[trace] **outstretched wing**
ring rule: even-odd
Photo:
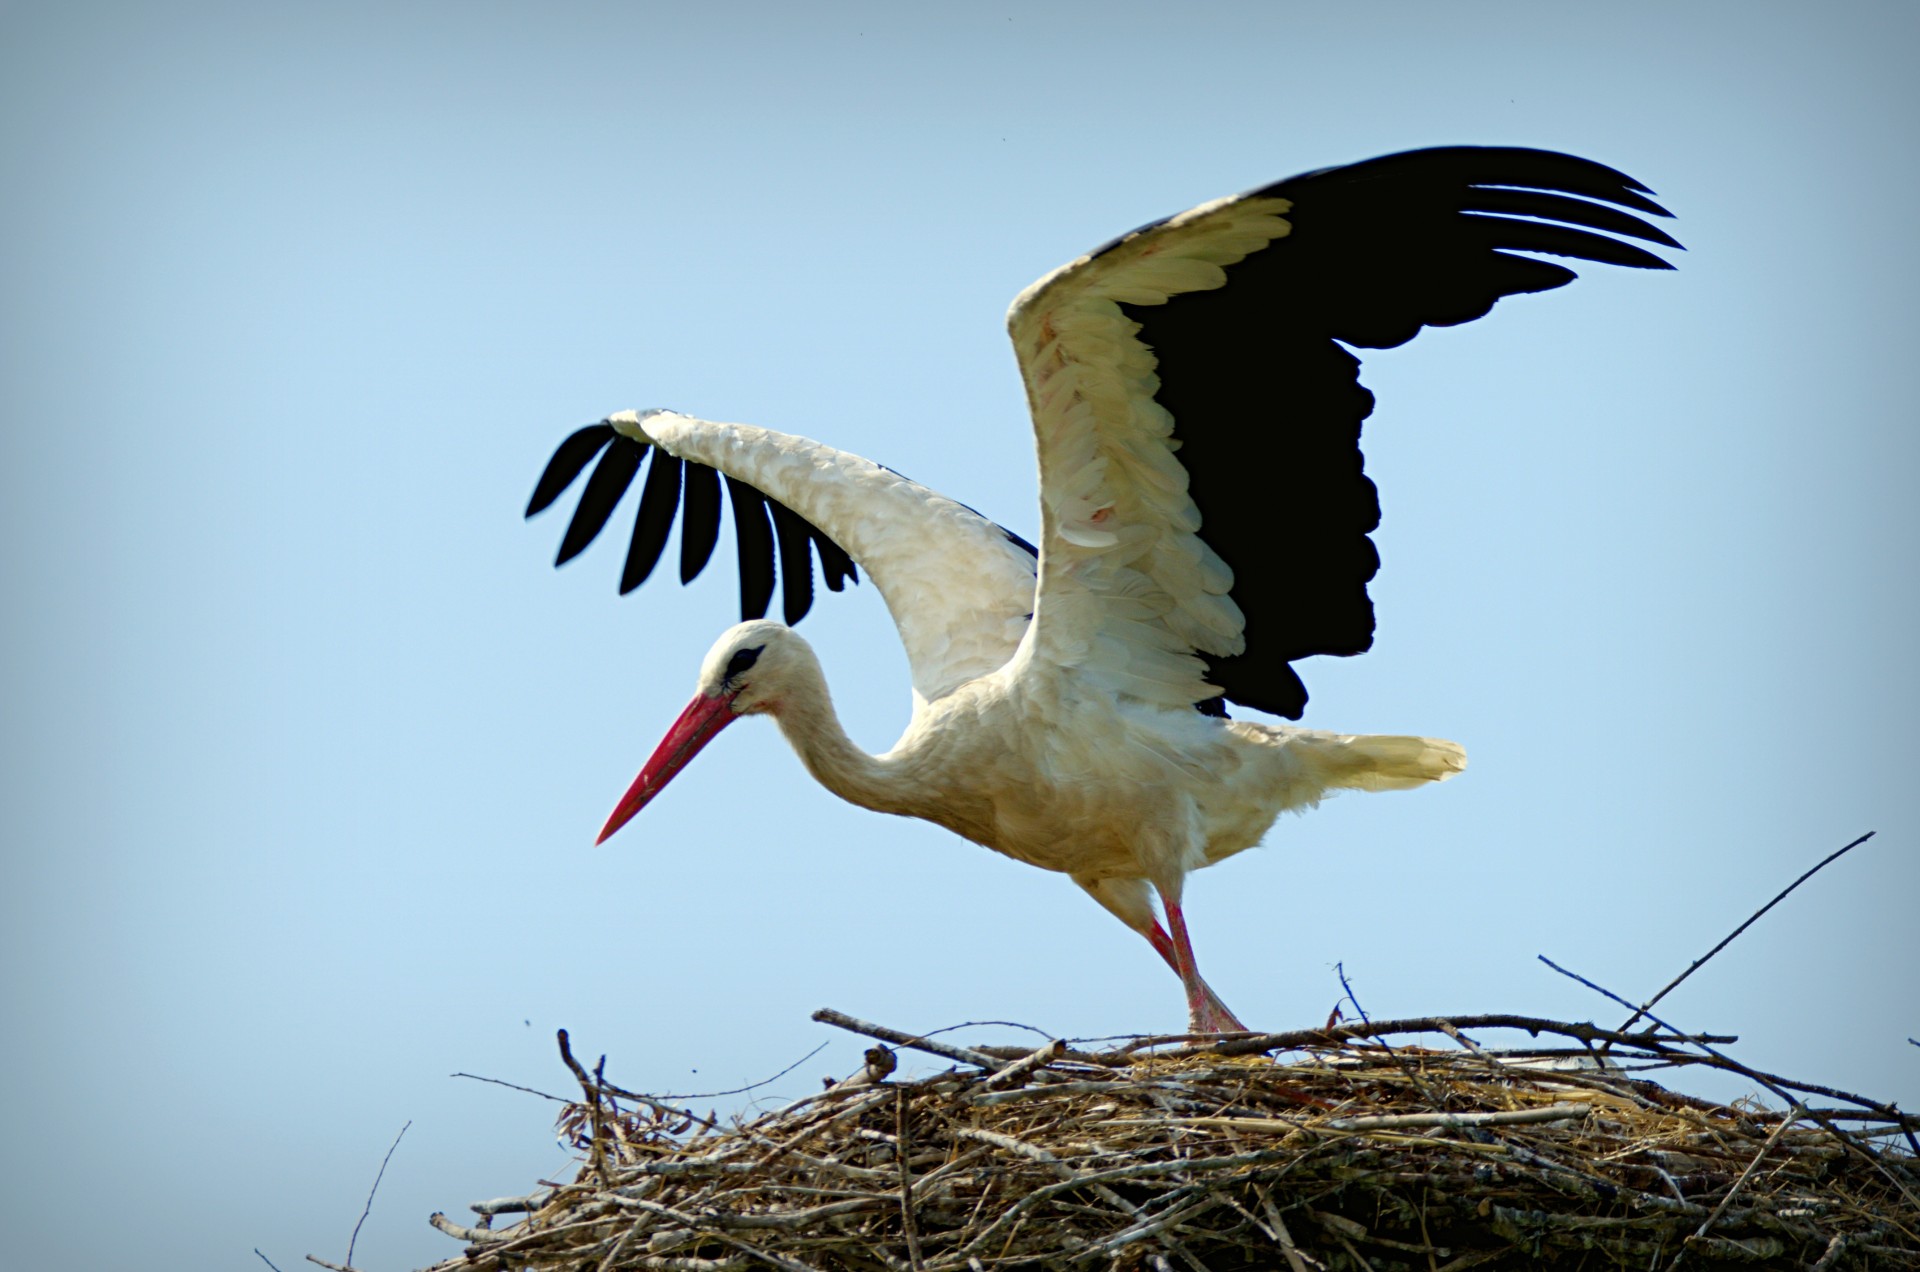
[[[743,620],[764,617],[774,589],[776,555],[786,621],[793,625],[811,608],[811,561],[817,553],[828,589],[838,591],[864,567],[890,608],[909,659],[917,699],[934,701],[967,680],[1001,667],[1014,652],[1032,616],[1036,568],[1035,549],[982,515],[879,465],[809,440],[746,425],[717,423],[665,411],[623,412],[574,433],[558,447],[529,501],[528,517],[551,505],[597,455],[555,563],[570,560],[600,533],[645,459],[651,455],[621,582],[622,594],[646,581],[682,508],[680,575],[687,583],[706,566],[717,540],[723,483],[735,518]]]
[[[1640,268],[1671,268],[1659,257],[1614,235],[1679,247],[1636,213],[1668,216],[1632,178],[1597,163],[1543,150],[1459,147],[1410,152],[1305,174],[1148,225],[1047,276],[1016,299],[1008,320],[1033,412],[1041,471],[1043,535],[1033,654],[1104,677],[1118,690],[1167,705],[1225,699],[1297,719],[1308,696],[1291,663],[1314,654],[1352,655],[1370,647],[1375,621],[1366,586],[1380,564],[1371,539],[1381,511],[1359,447],[1361,424],[1374,406],[1347,346],[1390,348],[1426,327],[1472,321],[1504,296],[1557,288],[1576,277],[1571,269],[1517,251]]]

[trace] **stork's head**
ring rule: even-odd
[[[771,620],[755,620],[732,627],[720,637],[703,661],[696,695],[669,730],[605,824],[596,842],[604,842],[644,807],[717,734],[741,714],[777,711],[795,673],[810,665],[818,669],[810,648],[786,626]]]

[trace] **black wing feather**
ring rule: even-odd
[[[830,591],[841,592],[848,581],[857,583],[859,578],[857,567],[850,555],[815,528],[813,532],[815,547],[820,559],[823,580]]]
[[[809,611],[813,599],[811,557],[809,546],[815,531],[807,521],[777,501],[768,500],[778,550],[784,621],[790,626],[796,624]]]
[[[596,454],[600,455],[564,535],[556,564],[562,564],[579,554],[602,531],[649,450],[654,457],[643,487],[621,578],[621,594],[637,589],[654,571],[681,508],[680,581],[689,582],[707,566],[719,537],[722,474],[710,466],[680,459],[626,435],[604,422],[576,431],[565,439],[545,468],[529,504],[529,517],[551,505]],[[786,621],[792,625],[809,612],[813,597],[811,553],[818,552],[826,587],[837,592],[860,577],[852,557],[808,520],[746,483],[729,476],[724,478],[736,525],[742,620],[763,617],[769,608],[778,563]]]
[[[774,584],[774,549],[766,497],[755,487],[722,473],[734,516],[740,580],[741,621],[764,618],[770,603]]]
[[[1640,268],[1669,268],[1662,259],[1609,233],[1674,247],[1673,239],[1625,211],[1668,215],[1637,182],[1604,165],[1542,150],[1457,147],[1396,155],[1292,178],[1254,193],[1291,199],[1291,233],[1229,268],[1225,287],[1177,296],[1162,305],[1123,305],[1158,360],[1159,401],[1171,412],[1205,539],[1235,572],[1234,598],[1246,616],[1247,653],[1209,660],[1210,679],[1231,701],[1296,719],[1304,709],[1307,693],[1291,662],[1313,655],[1351,655],[1370,647],[1376,622],[1366,586],[1380,566],[1370,534],[1380,523],[1378,492],[1364,473],[1359,431],[1374,406],[1349,347],[1392,347],[1423,328],[1480,318],[1502,297],[1560,287],[1576,275],[1563,264],[1508,254],[1523,251]]]
[[[603,422],[579,429],[563,441],[553,454],[535,487],[524,515],[529,518],[547,508],[577,477],[580,472],[616,435],[612,426]]]
[[[601,457],[589,478],[564,537],[555,561],[556,566],[564,564],[580,553],[601,531],[638,470],[646,446],[629,438],[618,436]]]
[[[1465,211],[1528,217],[1546,221],[1561,222],[1631,237],[1677,249],[1681,245],[1661,229],[1613,207],[1583,199],[1534,190],[1498,188],[1475,188],[1468,203],[1463,207]],[[1654,267],[1666,268],[1665,261]]]
[[[639,512],[636,517],[620,585],[620,593],[624,595],[634,590],[647,579],[657,564],[679,507],[682,463],[679,459],[656,447],[643,488]]]
[[[717,470],[703,464],[689,463],[685,467],[684,503],[685,513],[682,523],[680,578],[683,584],[690,582],[705,568],[717,543],[721,514],[720,480]]]

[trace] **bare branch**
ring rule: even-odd
[[[1633,1013],[1619,1028],[1622,1033],[1629,1028],[1670,992],[1788,895],[1826,866],[1873,836],[1876,832],[1869,831],[1826,857],[1803,874],[1756,911],[1705,954],[1700,957]]]
[[[450,1077],[468,1079],[501,1086],[539,1096],[550,1101],[562,1103],[572,1103],[563,1097],[558,1097],[542,1091],[497,1079],[457,1071]]]
[[[371,1205],[387,1166],[398,1144],[411,1124],[410,1118],[402,1127],[383,1159],[375,1180],[371,1188],[360,1219],[356,1223],[349,1244],[346,1260],[347,1265],[351,1266],[353,1261],[353,1253],[359,1231],[370,1213]]]
[[[1698,1046],[1727,1068],[1759,1082],[1784,1103],[1800,1108],[1798,1103],[1771,1077],[1732,1059],[1703,1042],[1697,1042]],[[1902,1179],[1895,1175],[1877,1158],[1865,1153],[1855,1141],[1841,1133],[1828,1119],[1818,1118],[1819,1123],[1835,1135],[1841,1143],[1860,1153],[1919,1210],[1920,1200]],[[1602,994],[1623,1006],[1633,1006],[1618,995],[1579,975],[1559,966],[1540,954],[1539,959],[1552,969]],[[1643,1013],[1657,1025],[1671,1031],[1673,1027],[1643,1008]]]
[[[658,1097],[664,1101],[707,1099],[746,1093],[771,1084],[795,1070],[826,1048],[827,1044],[823,1043],[770,1077],[741,1087],[716,1092],[683,1094],[672,1093]]]
[[[991,1071],[999,1069],[1001,1064],[993,1057],[967,1048],[935,1042],[923,1036],[911,1034],[857,1019],[832,1009],[824,1008],[814,1012],[811,1019],[899,1046],[922,1051]]]
[[[1725,1212],[1761,1162],[1774,1147],[1788,1127],[1800,1118],[1806,1111],[1802,1105],[1795,1103],[1788,1116],[1782,1119],[1719,1202],[1688,1240],[1692,1243],[1705,1237],[1708,1230]],[[1687,1251],[1685,1245],[1676,1255],[1670,1268],[1678,1268]]]

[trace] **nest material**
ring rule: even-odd
[[[1218,1041],[1148,1040],[1106,1051],[953,1046],[822,1012],[818,1018],[959,1061],[962,1068],[895,1082],[893,1053],[875,1047],[864,1072],[789,1106],[724,1125],[601,1082],[565,1056],[588,1095],[562,1118],[586,1157],[576,1179],[525,1197],[477,1203],[478,1228],[432,1219],[469,1248],[432,1272],[662,1269],[678,1272],[774,1267],[800,1272],[969,1272],[993,1268],[1460,1272],[1468,1268],[1920,1268],[1920,1181],[1912,1116],[1856,1096],[1759,1074],[1682,1038],[1507,1016],[1395,1022]],[[1796,1101],[1787,1111],[1684,1097],[1634,1073],[1680,1063],[1733,1069]],[[1535,1039],[1527,1050],[1497,1050],[1465,1035],[1518,1026]],[[1410,1035],[1452,1034],[1451,1050],[1411,1046]]]

